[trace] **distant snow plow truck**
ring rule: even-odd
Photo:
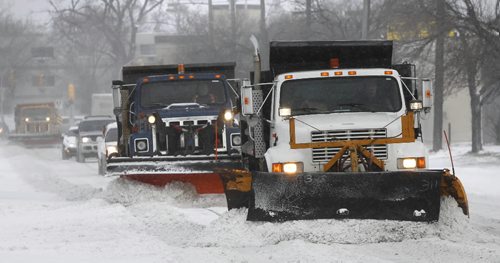
[[[9,139],[27,146],[40,146],[51,145],[60,143],[61,137],[61,133],[60,129],[62,120],[58,114],[54,103],[33,103],[29,104],[20,104],[16,105],[14,113],[15,123],[15,131],[9,134]]]
[[[118,153],[107,160],[106,173],[159,186],[175,181],[193,184],[199,194],[224,193],[224,187],[217,169],[232,169],[241,168],[240,146],[241,140],[238,127],[234,117],[231,97],[237,95],[230,85],[227,79],[234,76],[235,63],[224,63],[220,64],[203,64],[124,67],[122,71],[123,81],[113,81],[113,95],[118,127]]]
[[[410,64],[392,65],[392,41],[327,41],[323,42],[270,42],[270,72],[259,72],[259,55],[257,49],[255,55],[256,68],[253,85],[246,80],[241,89],[241,112],[242,156],[246,169],[227,171],[224,176],[228,208],[248,207],[248,221],[275,221],[336,218],[379,219],[421,221],[435,221],[439,219],[441,196],[452,196],[468,216],[468,204],[466,194],[460,180],[446,169],[438,170],[427,169],[427,156],[422,140],[420,116],[431,108],[433,94],[430,80],[415,78],[415,66]]]

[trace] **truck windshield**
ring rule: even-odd
[[[201,105],[209,105],[222,104],[226,102],[225,90],[222,80],[217,79],[213,80],[210,79],[206,80],[187,80],[167,81],[147,83],[143,84],[141,88],[141,107],[151,108],[166,107],[175,103],[197,103]]]
[[[82,132],[98,131],[102,131],[105,125],[106,125],[114,121],[113,119],[108,119],[110,120],[100,120],[84,121],[80,122],[79,127],[79,131]]]
[[[51,116],[50,115],[50,109],[48,108],[26,108],[22,110],[24,116],[37,117],[43,117],[43,118]]]
[[[394,78],[381,76],[365,76],[359,77],[321,78],[292,80],[284,82],[281,87],[281,94],[280,107],[285,108],[291,108],[293,115],[315,114],[337,112],[396,112],[401,109],[402,103],[398,83]]]
[[[114,142],[118,141],[118,135],[117,128],[112,128],[108,130],[105,136],[105,141],[108,142]]]

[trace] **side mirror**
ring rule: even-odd
[[[252,115],[256,112],[254,112],[253,97],[253,90],[251,85],[250,84],[249,80],[243,80],[243,81],[241,89],[241,111],[242,115]]]
[[[421,97],[420,99],[422,103],[422,107],[425,109],[430,109],[433,105],[433,94],[434,96],[432,82],[430,79],[423,79],[421,83],[420,95]]]
[[[123,86],[125,83],[121,80],[112,80],[112,85],[115,86]]]
[[[121,88],[123,84],[123,81],[119,81],[115,80],[114,79],[112,88],[113,106],[113,111],[115,115],[119,114],[119,113],[121,110],[121,102],[122,104],[121,97]]]

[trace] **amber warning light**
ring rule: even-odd
[[[338,58],[330,58],[329,63],[330,68],[339,68],[340,64],[340,62]]]
[[[184,74],[185,70],[184,64],[178,64],[178,74]]]

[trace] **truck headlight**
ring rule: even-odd
[[[156,117],[154,115],[150,115],[148,118],[148,121],[150,124],[154,124],[156,121]]]
[[[407,157],[405,158],[398,158],[397,163],[398,169],[411,169],[422,168],[426,168],[426,164],[425,157]]]
[[[147,139],[139,139],[135,141],[135,147],[137,152],[147,152],[148,150],[148,143]]]
[[[224,120],[227,122],[231,121],[233,119],[234,115],[232,111],[230,110],[226,110],[224,113]]]
[[[232,146],[240,146],[241,144],[241,138],[240,134],[234,134],[230,135],[232,136],[231,140]]]
[[[49,117],[47,117],[45,118],[46,122],[50,122],[51,118]]]
[[[28,117],[24,119],[26,121],[24,122],[29,122],[30,121],[30,117],[29,119]]]
[[[88,137],[82,137],[81,140],[82,143],[86,143],[90,142],[90,138]]]
[[[109,156],[114,153],[118,153],[118,150],[116,146],[107,146],[106,149],[106,156]]]
[[[284,163],[273,163],[272,166],[272,172],[276,172],[280,173],[291,174],[302,173],[304,169],[303,162],[288,162]]]
[[[291,108],[280,108],[279,111],[279,115],[283,117],[287,117],[291,116]]]

